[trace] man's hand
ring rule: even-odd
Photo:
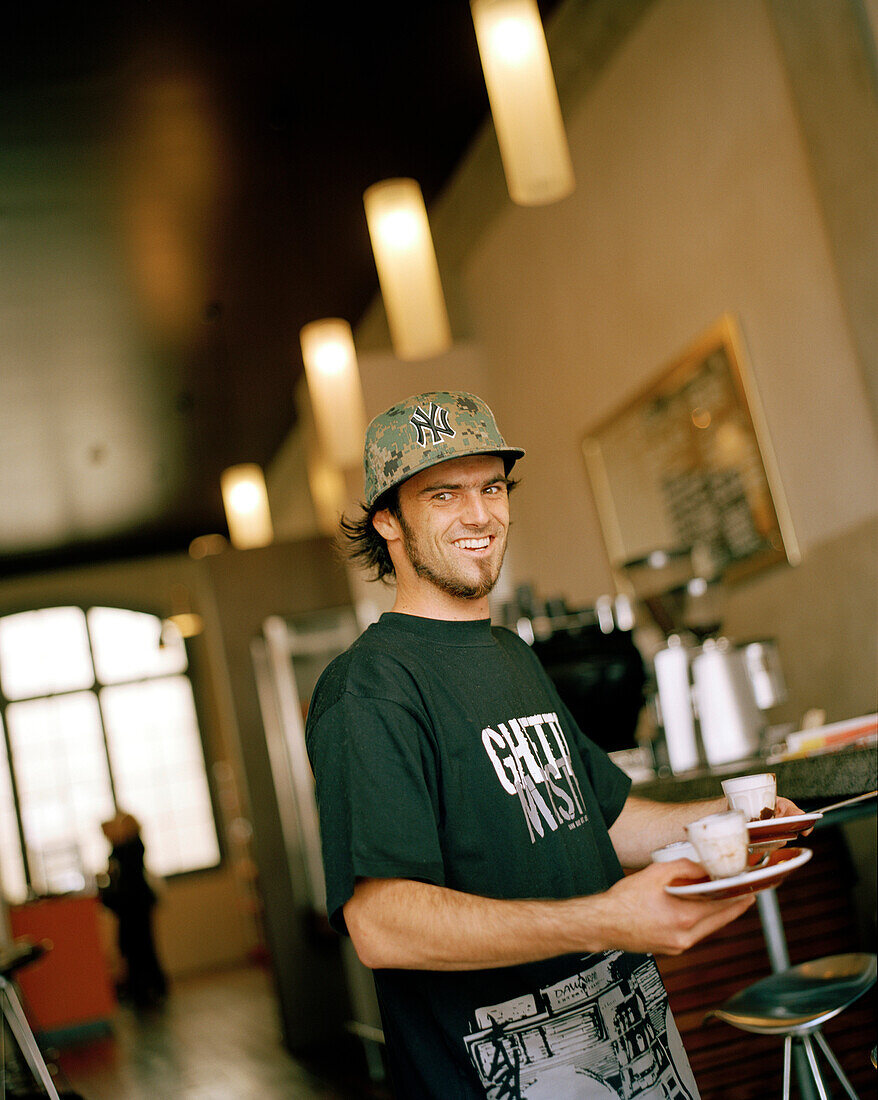
[[[703,878],[705,869],[685,858],[677,861],[653,864],[620,880],[607,892],[592,899],[600,908],[606,905],[605,918],[612,931],[614,946],[633,952],[677,955],[738,917],[755,902],[755,895],[749,894],[740,898],[724,900],[702,900],[677,897],[666,892],[664,887],[677,878]]]
[[[778,796],[776,800],[775,817],[788,817],[801,815],[805,812],[793,802],[789,799]],[[813,830],[813,825],[802,832],[800,836],[808,836]]]

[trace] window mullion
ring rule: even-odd
[[[104,716],[102,707],[100,690],[102,686],[98,680],[94,654],[94,649],[87,609],[82,608],[86,623],[86,634],[94,678],[92,689],[96,697],[98,705],[98,713],[104,750],[107,763],[107,769],[111,793],[114,807],[118,808],[117,796]]]
[[[14,807],[15,817],[21,852],[23,869],[27,888],[32,891],[32,882],[28,852],[23,825],[19,793],[14,760],[10,738],[6,710],[7,701],[0,692],[0,708],[2,708],[2,724],[5,749],[7,757]]]

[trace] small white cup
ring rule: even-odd
[[[722,788],[731,810],[741,810],[749,821],[760,821],[774,815],[776,804],[776,776],[772,773],[764,773],[756,775],[750,775],[729,779],[722,781]]]
[[[697,853],[693,845],[688,841],[677,841],[652,852],[651,857],[653,862],[667,862],[679,859],[686,858],[695,862],[699,862]]]
[[[709,815],[686,826],[686,832],[697,853],[698,859],[713,880],[742,874],[747,868],[748,856],[748,839],[747,821],[743,812],[735,809],[721,813]]]

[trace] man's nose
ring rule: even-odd
[[[461,521],[469,525],[478,526],[484,526],[490,519],[490,513],[484,496],[480,490],[466,494],[462,504]]]

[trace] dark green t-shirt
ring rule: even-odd
[[[607,832],[624,805],[631,782],[577,727],[529,647],[513,633],[484,621],[448,622],[387,613],[327,668],[314,693],[307,723],[308,748],[316,779],[330,920],[344,932],[342,909],[360,877],[409,878],[492,898],[568,898],[607,890],[623,873]],[[400,1097],[517,1097],[553,1079],[553,1100],[588,1094],[577,1089],[601,1062],[598,1081],[619,1080],[619,1095],[637,1096],[628,1082],[638,1041],[604,1018],[628,1004],[621,1018],[635,1020],[667,1043],[667,998],[651,958],[611,953],[563,957],[517,967],[455,972],[378,970],[375,976],[394,1080]],[[673,1054],[653,1055],[643,1080],[678,1081]],[[692,1090],[666,1095],[695,1096]]]

